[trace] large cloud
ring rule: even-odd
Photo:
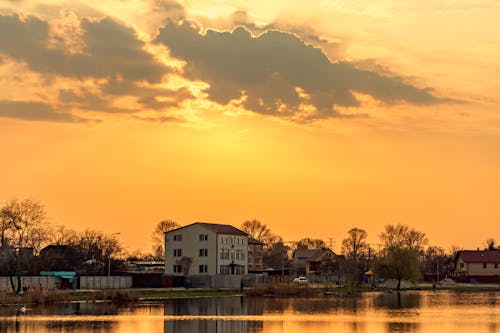
[[[119,76],[129,80],[146,80],[150,82],[158,82],[169,69],[159,62],[149,53],[144,50],[144,43],[138,39],[133,29],[124,26],[108,18],[96,22],[85,19],[80,22],[83,33],[80,37],[84,45],[82,53],[71,53],[64,49],[50,46],[49,23],[33,16],[29,16],[23,19],[17,15],[0,16],[0,52],[18,60],[25,61],[34,71],[81,78],[90,77],[98,77],[102,78]]]
[[[187,88],[169,89],[161,85],[164,75],[172,72],[170,67],[159,61],[146,49],[146,43],[138,38],[134,30],[110,18],[105,18],[98,20],[72,18],[71,29],[64,31],[54,31],[54,27],[44,20],[34,16],[23,17],[15,14],[0,16],[0,62],[3,55],[18,63],[26,64],[28,71],[16,75],[20,77],[25,76],[25,82],[31,81],[29,71],[43,77],[45,87],[41,86],[38,96],[32,96],[31,102],[21,103],[5,100],[3,105],[5,109],[0,116],[14,116],[13,112],[18,111],[21,119],[35,119],[37,112],[40,118],[57,121],[79,119],[63,112],[72,111],[85,111],[127,113],[135,113],[143,111],[158,111],[161,119],[169,119],[165,112],[170,108],[178,106],[183,100],[192,97]],[[59,91],[51,96],[46,88],[51,85],[50,91]],[[70,83],[66,85],[57,84],[65,79]],[[31,98],[24,96],[17,96],[17,100]]]
[[[349,62],[332,63],[321,49],[306,44],[293,34],[277,31],[268,31],[256,37],[241,26],[230,32],[223,32],[208,30],[203,35],[195,25],[186,22],[179,24],[169,22],[161,29],[156,41],[167,46],[173,56],[186,61],[185,74],[192,79],[202,80],[210,84],[209,97],[214,101],[225,104],[231,100],[240,98],[243,93],[246,97],[244,103],[245,107],[256,112],[293,118],[304,111],[304,104],[314,108],[299,118],[303,121],[318,118],[337,117],[342,115],[335,110],[335,106],[349,107],[361,104],[352,93],[357,92],[367,94],[384,103],[404,102],[418,105],[436,103],[441,101],[431,94],[431,90],[427,88],[421,89],[405,82],[404,78],[387,76],[373,72],[359,69]]]

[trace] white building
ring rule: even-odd
[[[248,273],[248,266],[247,262],[248,250],[248,235],[244,232],[230,225],[199,222],[191,224],[165,233],[165,275],[198,275],[202,274],[213,275],[219,274],[224,275],[240,275]]]

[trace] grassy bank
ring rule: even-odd
[[[356,294],[361,292],[382,291],[391,291],[395,289],[385,288],[370,288],[366,286],[355,288],[344,286],[340,287],[333,284],[312,284],[303,286],[290,283],[268,283],[245,289],[244,294],[238,289],[225,290],[211,289],[124,289],[102,290],[60,290],[32,289],[22,295],[17,295],[13,293],[0,292],[0,306],[7,306],[19,304],[48,304],[70,302],[111,302],[117,304],[124,304],[137,301],[160,300],[181,298],[239,296],[244,295],[262,297],[296,297],[301,298],[323,296],[321,295]],[[462,291],[500,291],[500,284],[472,284],[434,285],[427,283],[422,283],[403,290],[439,290]]]
[[[232,296],[243,295],[239,290],[196,289],[124,289],[102,290],[60,290],[32,289],[22,295],[17,295],[13,293],[0,293],[0,306],[6,306],[18,304],[48,304],[68,302],[90,302],[105,301],[120,304],[137,301],[152,300],[159,300],[177,298],[211,297]]]

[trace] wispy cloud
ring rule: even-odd
[[[25,120],[38,121],[70,122],[87,122],[89,120],[66,113],[60,113],[55,111],[49,104],[38,102],[22,101],[0,100],[0,117],[7,118],[12,118]]]

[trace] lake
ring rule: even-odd
[[[151,332],[245,332],[286,333],[327,332],[344,333],[367,332],[437,332],[441,333],[500,332],[500,292],[476,291],[407,291],[400,293],[364,293],[357,296],[342,295],[300,299],[294,298],[285,299],[269,298],[235,297],[175,299],[158,302],[140,302],[121,307],[106,303],[84,303],[62,304],[48,307],[36,306],[29,308],[23,315],[14,307],[0,308],[0,332],[121,332],[128,333]]]

